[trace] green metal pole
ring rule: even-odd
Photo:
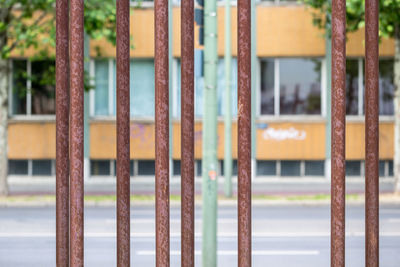
[[[232,96],[231,89],[232,91],[231,72],[232,72],[231,67],[231,6],[230,0],[226,0],[225,11],[225,55],[224,59],[225,63],[225,105],[224,128],[225,133],[224,158],[224,172],[225,176],[224,191],[226,197],[232,197],[232,102]]]
[[[256,99],[257,93],[256,95],[257,85],[257,66],[256,43],[256,0],[251,0],[251,104],[251,146],[252,168],[252,179],[256,175],[256,171],[253,169],[256,165],[256,132],[255,128],[256,122]]]
[[[202,263],[204,267],[216,267],[217,263],[217,169],[217,90],[217,9],[216,0],[205,0],[204,13],[204,40],[205,45],[204,52],[204,108],[202,150],[202,174],[203,224]]]
[[[84,95],[84,178],[85,180],[89,178],[90,176],[90,135],[89,114],[90,104],[89,91],[85,90]],[[90,39],[89,35],[85,32],[84,37],[84,69],[85,73],[89,73],[90,65]]]

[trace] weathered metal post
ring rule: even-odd
[[[345,48],[346,42],[346,4],[345,0],[332,0],[332,108],[331,112],[332,118],[331,132],[332,143],[331,154],[332,158],[331,167],[331,243],[331,267],[345,267],[345,111],[345,95],[346,88],[345,84],[346,74],[346,52]]]
[[[83,0],[70,0],[70,18],[69,22],[70,34],[70,99],[70,182],[71,189],[70,194],[70,267],[82,267],[84,264],[84,224],[83,220],[84,204],[83,163],[83,107],[84,101],[83,97],[84,93],[84,29],[83,25],[84,15],[84,4]]]
[[[57,0],[56,3],[56,263],[58,267],[69,267],[69,57],[69,39],[68,35],[69,27],[69,7],[68,0]]]
[[[251,267],[251,174],[251,0],[239,0],[238,3],[238,267]]]
[[[181,207],[181,257],[182,267],[193,267],[194,265],[194,203],[194,0],[186,0],[181,2],[181,90],[181,118],[182,122],[181,133],[182,142],[181,147],[181,192],[182,196]]]
[[[130,79],[130,26],[130,0],[118,0],[117,3],[117,48],[117,62],[116,66],[117,80],[117,192],[117,267],[123,267],[130,266]]]
[[[156,267],[168,267],[170,263],[169,218],[169,87],[168,42],[168,0],[155,0],[155,84],[155,128],[156,182],[156,259]]]
[[[378,35],[379,27],[379,0],[366,0],[365,3],[365,53],[366,57],[365,68],[365,78],[366,83],[365,92],[365,173],[365,220],[366,226],[365,230],[366,254],[366,266],[371,267],[379,267],[379,39]]]

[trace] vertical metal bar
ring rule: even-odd
[[[251,267],[251,0],[239,0],[238,3],[238,267]]]
[[[155,125],[156,129],[155,136],[156,174],[156,267],[164,267],[169,266],[170,262],[169,249],[170,251],[169,232],[169,70],[168,47],[168,0],[155,0],[155,92]]]
[[[84,30],[83,26],[84,6],[83,0],[70,0],[70,19],[69,23],[70,33],[70,116],[70,183],[71,187],[70,194],[70,261],[71,267],[84,266],[84,213],[84,202],[83,165],[83,136],[84,132],[83,121],[84,89]]]
[[[69,62],[68,55],[69,57],[68,20],[69,16],[68,11],[68,0],[57,0],[56,3],[56,263],[58,267],[69,267]]]
[[[186,0],[181,2],[181,78],[182,76],[181,85],[182,90],[181,97],[181,121],[182,119],[181,134],[182,141],[181,150],[181,163],[182,168],[181,187],[182,200],[181,205],[181,234],[182,238],[181,245],[181,257],[182,267],[194,267],[194,0]]]
[[[332,107],[331,114],[332,118],[331,133],[332,142],[331,153],[331,237],[331,267],[345,267],[345,97],[346,53],[345,47],[346,41],[346,5],[345,0],[333,0],[332,3]]]
[[[117,38],[116,42],[117,56],[116,72],[117,76],[117,150],[117,267],[123,267],[130,266],[130,30],[129,26],[130,22],[130,0],[117,0]]]
[[[366,24],[365,31],[366,42],[365,52],[366,56],[365,71],[366,84],[365,97],[365,146],[366,150],[365,161],[365,205],[366,241],[366,266],[371,267],[379,267],[379,39],[378,35],[379,25],[378,13],[379,7],[379,0],[365,0],[365,20]]]

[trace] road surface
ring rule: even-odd
[[[316,267],[329,266],[330,258],[330,209],[328,205],[318,206],[297,206],[253,206],[253,266]],[[21,208],[0,208],[0,267],[40,267],[55,266],[55,207],[27,207]],[[85,212],[85,267],[111,267],[116,265],[115,232],[115,209],[111,207],[86,207]],[[150,206],[133,206],[131,213],[131,266],[154,266],[155,261],[154,220],[154,208]],[[398,267],[400,260],[400,206],[387,205],[380,208],[380,267]],[[237,226],[236,218],[237,214],[234,206],[219,207],[218,224],[219,229],[218,244],[218,267],[237,267],[237,240],[236,236]],[[348,207],[346,211],[346,267],[364,267],[364,207],[360,205]],[[171,207],[171,266],[180,266],[180,207]],[[196,266],[201,266],[201,207],[196,207]]]

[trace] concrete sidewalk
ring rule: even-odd
[[[323,177],[303,178],[294,178],[290,177],[282,178],[256,177],[252,183],[252,193],[255,195],[294,195],[317,194],[330,194],[330,181]],[[10,194],[55,194],[55,177],[26,177],[10,176],[9,183]],[[99,177],[91,177],[85,181],[85,192],[88,194],[115,194],[116,188],[116,179],[113,177]],[[131,192],[134,194],[154,194],[154,176],[142,176],[140,177],[135,177],[131,179]],[[351,194],[356,194],[363,193],[365,186],[364,179],[360,178],[347,178],[346,185],[346,193]],[[394,186],[394,178],[380,178],[380,193],[392,193]],[[175,176],[171,179],[170,186],[170,194],[180,194],[180,176]],[[197,194],[201,194],[201,178],[196,178],[195,190]],[[219,192],[223,194],[223,189],[224,177],[218,177],[219,188]],[[237,187],[237,180],[235,176],[233,179],[233,191],[236,195]]]

